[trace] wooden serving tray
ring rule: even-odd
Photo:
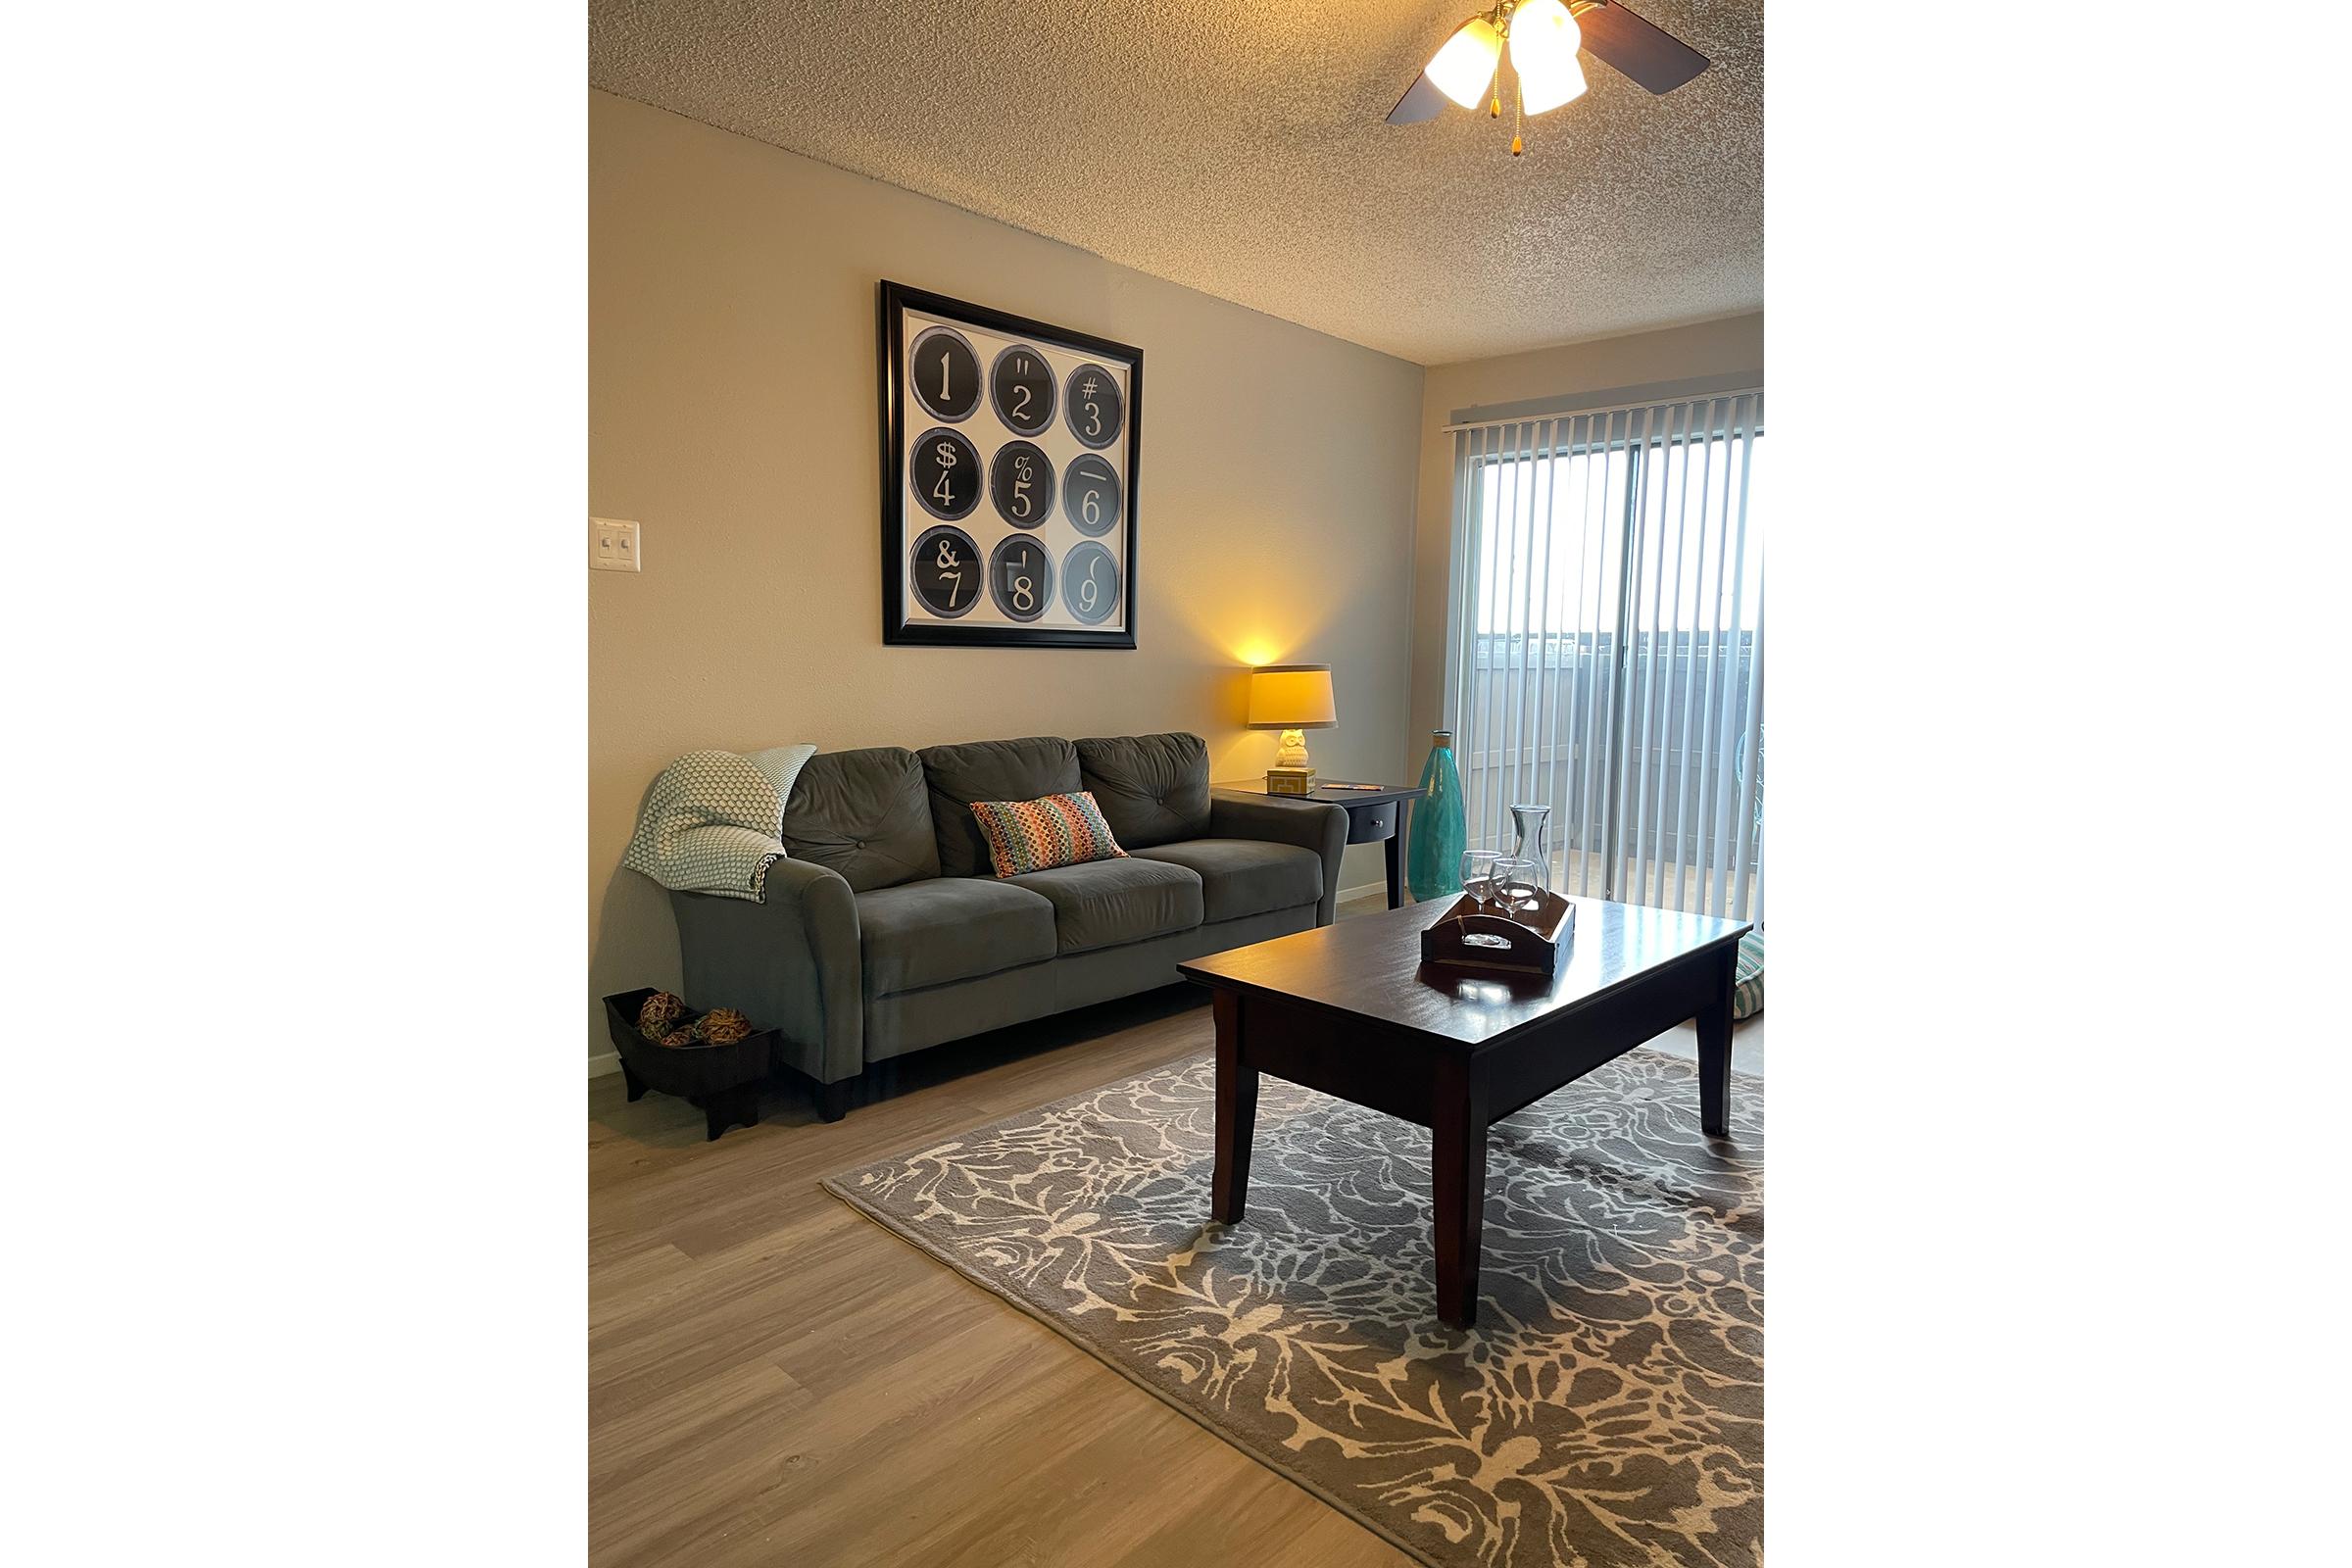
[[[1464,894],[1446,914],[1420,934],[1423,962],[1468,967],[1549,974],[1555,972],[1560,953],[1568,944],[1573,932],[1575,906],[1559,894],[1546,892],[1537,901],[1506,915],[1481,912],[1476,901]]]

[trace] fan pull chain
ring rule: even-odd
[[[1499,98],[1499,80],[1503,70],[1499,56],[1491,89],[1490,119],[1498,119],[1500,111]],[[1499,30],[1506,42],[1512,6],[1507,4],[1497,7],[1495,12],[1489,14],[1499,19],[1500,24]]]
[[[1521,111],[1523,103],[1523,96],[1515,86],[1514,103],[1514,135],[1510,150],[1513,157],[1522,156],[1524,149],[1520,131]]]

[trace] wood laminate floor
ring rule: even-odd
[[[1130,1383],[1041,1324],[931,1260],[819,1190],[821,1176],[1209,1048],[1214,1034],[1202,995],[1183,986],[917,1054],[886,1093],[826,1126],[793,1088],[770,1087],[760,1125],[706,1144],[701,1113],[658,1093],[630,1105],[617,1074],[589,1081],[590,1555],[597,1565],[922,1565],[933,1568],[1054,1565],[1114,1568],[1246,1562],[1270,1568],[1390,1568],[1411,1559]],[[1741,1070],[1761,1070],[1760,1018],[1742,1027],[1735,1051]]]

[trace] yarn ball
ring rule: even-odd
[[[680,1026],[660,1039],[659,1044],[664,1047],[674,1049],[690,1047],[697,1044],[692,1026]]]
[[[677,1027],[687,1008],[681,998],[663,991],[656,991],[642,1003],[636,1020],[641,1035],[650,1042],[661,1042]]]
[[[748,1037],[753,1031],[750,1021],[745,1014],[733,1008],[717,1007],[706,1014],[693,1025],[693,1032],[697,1039],[710,1045],[726,1045],[736,1043]]]

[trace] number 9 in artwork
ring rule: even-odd
[[[1062,599],[1066,612],[1087,625],[1097,625],[1111,617],[1122,602],[1118,564],[1104,545],[1087,539],[1073,547],[1062,560]]]

